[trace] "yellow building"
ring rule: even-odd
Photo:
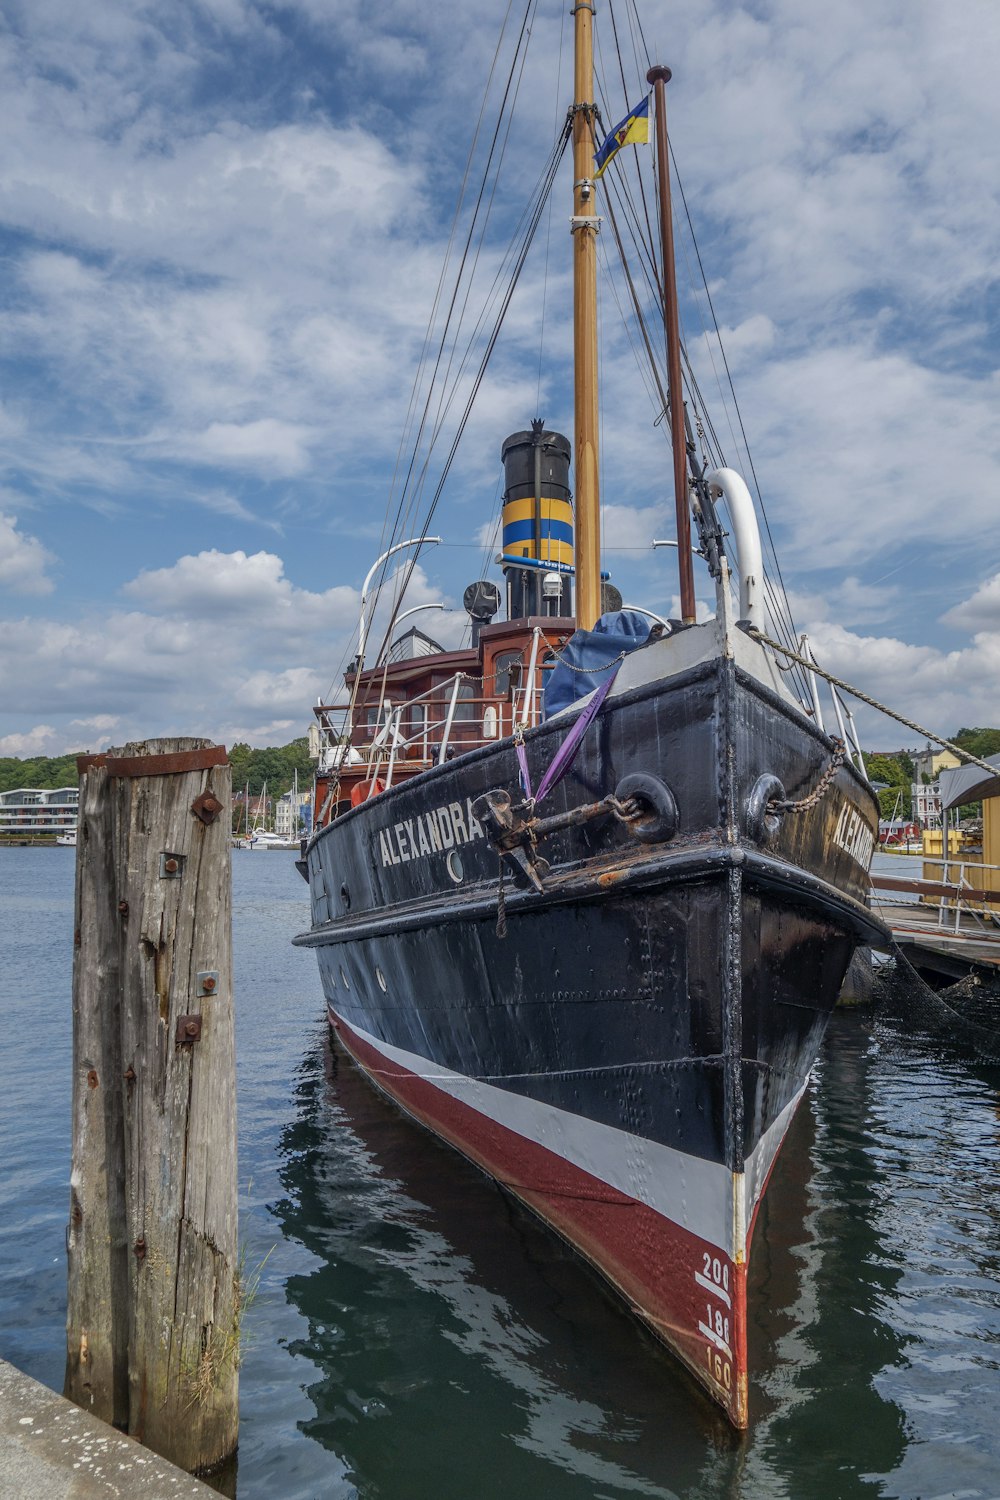
[[[1000,756],[989,756],[988,763],[996,766],[996,774],[991,777],[982,767],[967,764],[959,769],[946,769],[942,777],[941,794],[943,807],[947,809],[978,801],[982,801],[983,823],[982,865],[988,867],[981,870],[967,869],[967,877],[987,890],[1000,892],[1000,868],[990,869],[990,865],[1000,867]],[[949,836],[949,855],[952,842]]]
[[[933,750],[928,746],[927,750],[913,755],[916,782],[922,782],[925,775],[933,782],[937,781],[942,770],[957,768],[961,763],[960,759],[947,749]]]

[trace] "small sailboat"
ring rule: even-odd
[[[665,112],[666,68],[648,69],[649,98],[605,138],[593,102],[592,6],[575,5],[575,95],[558,148],[573,147],[575,443],[536,420],[503,442],[502,586],[477,579],[465,593],[472,642],[457,651],[399,636],[368,659],[368,585],[393,554],[429,543],[429,514],[414,539],[394,539],[364,583],[357,653],[345,674],[344,698],[317,706],[315,827],[300,867],[311,888],[311,928],[295,941],[316,950],[332,1027],[345,1050],[402,1108],[481,1166],[580,1250],[741,1428],[748,1423],[747,1265],[757,1210],[855,948],[886,940],[866,901],[879,809],[848,727],[827,732],[813,680],[797,687],[774,648],[776,597],[768,590],[753,502],[741,476],[709,455],[689,370],[687,403],[677,316]],[[667,352],[662,398],[671,438],[681,605],[678,619],[620,606],[602,577],[598,475],[596,264],[598,174],[635,135],[641,113],[655,118],[660,280]],[[691,547],[709,566],[715,614],[697,619]]]

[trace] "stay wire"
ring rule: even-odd
[[[449,338],[452,321],[477,223],[489,180],[490,169],[500,136],[506,113],[506,107],[514,79],[529,19],[537,0],[527,0],[518,37],[500,104],[488,154],[443,326],[422,412],[410,459],[389,537],[394,541],[398,536],[410,490],[410,486],[440,369]],[[375,608],[386,575],[389,559],[385,559],[377,580],[372,608]],[[502,43],[513,2],[510,0],[505,16],[498,48]]]
[[[517,256],[516,262],[498,314],[479,364],[471,389],[428,508],[416,549],[419,555],[419,546],[425,539],[441,496],[459,445],[518,282],[525,261],[553,185],[557,170],[569,138],[569,121],[553,150],[543,192],[539,194],[536,206]],[[406,565],[411,573],[415,558]]]

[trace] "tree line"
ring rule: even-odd
[[[899,805],[903,819],[909,820],[911,805],[911,786],[917,779],[913,760],[909,751],[902,750],[887,754],[862,753],[867,773],[871,782],[887,784],[877,793],[882,817],[891,818]],[[963,727],[950,737],[954,744],[984,759],[1000,753],[1000,729],[988,727]],[[960,810],[965,816],[971,810],[971,806]]]
[[[265,786],[269,797],[278,798],[293,787],[297,771],[300,791],[307,791],[311,784],[314,767],[309,757],[307,737],[303,736],[283,746],[255,749],[244,743],[235,744],[229,752],[234,792],[244,792],[249,785],[250,796],[261,796]],[[76,787],[78,780],[76,765],[77,755],[87,753],[82,750],[58,757],[0,757],[0,793],[21,788],[50,790],[62,787]]]
[[[238,742],[229,752],[234,794],[249,790],[251,797],[259,797],[266,787],[269,797],[278,798],[293,787],[296,771],[300,790],[307,790],[312,781],[313,765],[308,753],[308,739],[304,735],[283,746],[256,748]],[[0,758],[0,792],[18,788],[53,789],[77,784],[76,757],[80,751],[58,757]],[[915,779],[915,767],[909,751],[902,750],[887,754],[865,753],[864,759],[869,778],[886,786],[878,793],[882,817],[891,817],[902,792],[901,804],[904,817],[909,817],[911,785]],[[989,727],[964,727],[951,737],[957,745],[982,758],[1000,753],[1000,729]]]

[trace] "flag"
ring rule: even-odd
[[[599,179],[605,168],[623,146],[627,144],[649,143],[649,97],[647,96],[607,135],[595,156],[595,180]]]

